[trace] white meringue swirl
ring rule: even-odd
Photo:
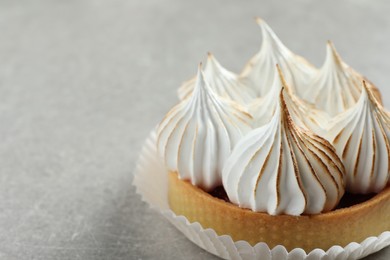
[[[304,96],[308,99],[310,98],[317,106],[319,108],[327,112],[332,117],[344,111],[354,105],[359,98],[361,90],[361,84],[363,77],[352,69],[342,60],[331,42],[328,42],[327,49],[326,60],[316,76],[310,83]]]
[[[301,99],[295,95],[287,88],[286,89],[287,94],[291,100],[290,113],[291,117],[292,117],[295,124],[302,128],[304,128],[313,131],[316,135],[324,136],[327,127],[330,120],[329,115],[325,112],[321,110],[317,109],[317,107],[313,104]]]
[[[314,105],[303,100],[293,94],[285,79],[280,67],[277,64],[277,72],[273,81],[273,84],[269,92],[263,97],[255,99],[249,107],[249,111],[254,118],[253,123],[254,127],[259,127],[269,122],[273,115],[279,99],[280,90],[284,87],[292,102],[290,109],[291,116],[296,124],[300,127],[308,129],[321,136],[323,135],[326,127],[330,118],[325,112],[317,109]]]
[[[253,117],[253,127],[259,127],[264,125],[270,121],[274,114],[276,108],[278,104],[278,97],[282,88],[281,76],[277,72],[274,76],[272,85],[269,91],[262,97],[256,98],[248,107],[249,112]]]
[[[390,147],[389,143],[390,133],[390,118],[389,114],[376,99],[370,88],[369,89],[363,81],[363,87],[361,95],[357,103],[352,107],[332,120],[326,138],[333,144],[336,149],[338,154],[342,159],[346,169],[346,188],[349,192],[356,193],[376,193],[382,190],[390,180]]]
[[[241,81],[235,73],[229,71],[223,67],[221,65],[211,53],[208,53],[208,58],[203,72],[206,80],[210,86],[213,91],[220,96],[237,102],[243,105],[246,105],[255,98],[255,92]],[[178,89],[178,93],[179,99],[183,100],[191,95],[195,86],[195,78],[183,83],[183,85]]]
[[[208,191],[222,184],[221,176],[222,168],[236,143],[240,140],[242,136],[250,130],[250,124],[251,116],[233,102],[219,97],[213,92],[205,80],[200,68],[199,69],[193,96],[184,100],[172,109],[165,117],[158,127],[157,132],[157,147],[159,154],[164,158],[168,171],[177,172],[180,178],[184,180],[189,180],[194,185]]]
[[[283,45],[283,44],[267,24],[262,19],[258,18],[257,22],[261,28],[262,34],[262,45],[260,50],[248,63],[241,74],[242,79],[255,90],[258,97],[264,96],[269,91],[277,72],[274,65],[279,64],[288,84],[292,87],[298,96],[302,97],[303,94],[308,83],[315,74],[316,70],[312,65],[303,58],[293,53]]]
[[[332,210],[337,205],[344,193],[344,168],[334,149],[329,142],[311,132],[296,126],[290,115],[289,108],[292,102],[282,89],[279,104],[271,121],[263,127],[252,130],[239,142],[228,159],[223,170],[223,185],[231,202],[243,208],[249,208],[254,211],[267,212],[272,215],[287,214],[291,215],[314,214]]]

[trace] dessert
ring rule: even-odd
[[[329,211],[336,207],[344,193],[344,166],[330,143],[312,132],[297,126],[291,116],[290,109],[294,104],[286,91],[281,89],[275,112],[270,122],[262,127],[254,129],[241,139],[232,152],[223,170],[223,185],[231,203],[243,208],[249,208],[256,212],[267,212],[271,215],[285,214],[290,215],[313,214]]]
[[[255,98],[255,91],[244,84],[242,80],[234,73],[224,68],[210,52],[208,54],[207,62],[203,71],[205,77],[212,90],[219,96],[235,101],[241,104],[246,104]],[[195,86],[196,80],[196,76],[194,78],[186,82],[180,87],[178,91],[178,95],[181,100],[186,98],[190,96]]]
[[[190,180],[193,185],[198,186],[208,191],[222,184],[222,169],[232,149],[242,136],[250,130],[250,124],[251,116],[237,104],[229,100],[221,98],[211,90],[211,86],[206,81],[200,66],[199,68],[195,88],[192,96],[182,101],[170,111],[159,125],[158,138],[157,146],[159,153],[163,155],[168,170],[178,172],[181,179]]]
[[[183,85],[179,90],[180,102],[165,117],[157,128],[157,150],[168,171],[168,197],[170,208],[178,215],[183,215],[191,222],[198,222],[205,228],[211,228],[221,235],[230,235],[234,241],[244,240],[253,245],[263,241],[271,248],[281,244],[287,249],[301,248],[308,252],[317,248],[326,250],[335,245],[344,246],[352,242],[361,242],[368,237],[377,236],[390,229],[390,116],[381,104],[379,90],[343,62],[332,45],[328,43],[327,58],[322,68],[318,70],[304,59],[294,54],[285,47],[264,21],[258,19],[263,35],[263,44],[260,51],[248,64],[240,76],[224,69],[210,53],[204,70],[200,65],[196,77]]]
[[[337,52],[333,44],[329,41],[327,45],[326,59],[316,76],[310,82],[306,92],[305,96],[311,96],[315,104],[321,109],[327,112],[332,117],[344,111],[354,105],[359,98],[363,77],[356,72],[343,61]],[[328,93],[334,93],[331,95]]]
[[[288,49],[284,45],[266,23],[262,19],[258,18],[256,20],[260,27],[262,32],[263,40],[260,51],[248,62],[241,74],[241,76],[246,83],[254,88],[258,96],[264,96],[269,90],[277,73],[275,69],[275,65],[278,64],[284,73],[287,83],[300,95],[304,93],[309,80],[314,76],[316,71],[315,67],[303,58],[293,53]]]
[[[342,159],[346,168],[347,181],[346,186],[347,190],[353,193],[377,193],[384,189],[390,179],[389,165],[390,155],[390,146],[389,142],[390,134],[390,116],[376,99],[371,90],[367,87],[365,82],[363,82],[363,88],[359,100],[349,110],[335,118],[330,122],[330,126],[326,136],[333,144],[337,152]]]

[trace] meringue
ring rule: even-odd
[[[243,84],[243,83],[238,77],[235,73],[229,71],[223,67],[221,65],[211,53],[208,53],[208,57],[206,65],[204,71],[205,78],[208,83],[213,91],[220,96],[237,102],[243,105],[247,105],[249,102],[255,98],[255,92],[250,88]],[[183,100],[191,95],[196,84],[195,79],[191,79],[183,84],[178,90],[179,99]]]
[[[363,77],[351,68],[342,60],[331,42],[328,42],[327,47],[327,52],[325,61],[322,67],[310,83],[304,96],[308,99],[312,99],[317,106],[328,113],[332,117],[344,111],[354,105],[359,98],[361,90],[361,84]]]
[[[249,113],[253,116],[253,127],[259,127],[264,125],[270,121],[273,116],[278,103],[278,97],[280,93],[282,86],[281,78],[282,76],[277,73],[274,76],[273,82],[271,87],[267,94],[262,97],[256,99],[249,105],[248,109]]]
[[[326,137],[335,147],[346,168],[347,179],[346,180],[346,188],[349,192],[356,193],[376,193],[384,189],[389,181],[390,175],[389,169],[390,151],[390,146],[389,142],[390,134],[390,118],[389,114],[382,106],[375,97],[369,87],[363,82],[363,88],[358,102],[352,107],[332,120],[329,128]]]
[[[190,98],[184,100],[172,109],[165,117],[158,127],[157,132],[157,149],[159,153],[164,159],[168,170],[172,172],[177,172],[180,178],[184,180],[189,180],[192,184],[208,191],[222,184],[221,176],[222,168],[235,145],[241,138],[246,133],[250,130],[251,116],[247,113],[238,105],[231,101],[223,99],[213,92],[210,85],[205,80],[205,76],[199,67],[194,92]]]
[[[290,112],[291,117],[292,117],[295,124],[302,128],[304,128],[312,131],[316,134],[320,136],[325,135],[326,129],[330,120],[329,115],[325,112],[321,110],[317,109],[315,105],[304,100],[300,98],[293,94],[289,88],[286,88],[286,92],[291,101]]]
[[[264,97],[256,99],[248,108],[254,119],[253,122],[254,127],[259,127],[269,122],[273,115],[276,107],[278,104],[278,98],[281,88],[285,86],[286,94],[290,97],[292,104],[290,114],[296,124],[301,127],[308,129],[321,136],[323,135],[328,123],[330,119],[327,113],[317,109],[313,104],[301,99],[292,93],[291,89],[288,85],[278,64],[276,67],[278,72],[275,76],[272,87]]]
[[[290,107],[294,104],[283,89],[280,93],[279,103],[270,122],[262,127],[252,130],[239,142],[226,162],[222,175],[224,187],[231,202],[241,207],[250,209],[254,211],[267,212],[272,215],[287,214],[291,215],[314,214],[329,211],[335,208],[344,193],[344,168],[342,162],[329,142],[309,131],[298,127],[294,122],[290,113]]]
[[[287,83],[291,86],[298,96],[302,97],[306,87],[311,79],[316,74],[316,69],[308,62],[303,58],[293,53],[283,45],[283,44],[267,24],[262,19],[258,18],[257,22],[261,28],[262,34],[262,45],[260,50],[248,63],[241,74],[242,79],[255,90],[258,97],[266,95],[270,89],[277,73],[275,66],[278,63],[282,71],[285,76]]]

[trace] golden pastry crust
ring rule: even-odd
[[[209,194],[187,182],[179,179],[176,173],[170,172],[169,177],[169,192],[168,196],[170,207],[177,215],[183,215],[191,222],[199,222],[203,228],[213,228],[218,235],[230,235],[234,241],[244,240],[254,245],[260,242],[266,242],[271,249],[277,245],[283,245],[289,251],[295,248],[303,248],[307,253],[317,248],[326,250],[335,245],[345,246],[351,242],[361,242],[369,236],[379,236],[382,232],[390,230],[390,186],[372,198],[362,203],[347,208],[339,209],[326,213],[309,216],[296,216],[282,215],[274,216],[241,208]]]

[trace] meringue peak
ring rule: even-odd
[[[371,102],[374,106],[382,111],[384,110],[384,108],[381,102],[381,100],[378,100],[378,96],[374,94],[372,87],[369,87],[369,86],[364,79],[362,82],[362,84],[363,88],[366,93],[367,96]]]
[[[362,81],[362,86],[363,90],[362,91],[362,95],[364,94],[363,98],[367,99],[374,112],[378,114],[384,122],[384,126],[385,130],[390,129],[390,116],[389,112],[385,109],[380,101],[373,91],[372,87],[371,87],[367,84],[365,80]],[[388,135],[389,142],[390,144],[390,131]]]
[[[229,73],[218,61],[212,53],[208,52],[207,57],[207,62],[205,67],[205,71],[208,73],[216,73],[225,72]]]
[[[247,104],[254,99],[255,95],[254,91],[245,85],[238,77],[235,73],[231,72],[223,67],[218,61],[212,53],[208,53],[207,61],[205,66],[203,70],[204,76],[203,80],[206,81],[214,93],[219,96],[236,102],[242,105],[246,105]],[[196,84],[196,78],[195,78],[185,83],[179,88],[178,93],[181,100],[185,99],[190,96],[191,96]]]
[[[332,41],[328,40],[327,42],[326,57],[325,64],[328,62],[339,66],[342,68],[344,65],[344,63],[336,49]]]
[[[321,129],[321,125],[317,123],[318,120],[313,113],[317,112],[317,110],[309,111],[313,108],[308,107],[305,101],[299,99],[295,95],[288,91],[287,87],[283,86],[280,92],[279,97],[279,105],[282,112],[283,118],[283,122],[290,128],[297,130],[308,130],[312,131],[317,134],[323,132],[318,130]]]
[[[201,62],[198,66],[198,69],[196,77],[194,89],[194,93],[204,92],[208,94],[210,88],[205,80],[205,78],[204,74],[202,70],[202,64]],[[193,99],[197,97],[199,95],[195,95],[195,93],[192,97]]]
[[[190,98],[191,102],[195,102],[198,99],[206,98],[206,97],[214,99],[215,94],[211,91],[210,87],[206,81],[205,78],[204,74],[202,70],[202,64],[201,62],[198,66],[198,70],[195,78],[194,87],[193,93]]]
[[[254,116],[253,125],[255,127],[259,127],[269,122],[274,114],[276,106],[278,105],[278,100],[281,89],[283,86],[283,75],[275,73],[270,90],[262,97],[256,99],[251,103],[249,107],[249,112]]]
[[[332,42],[328,41],[326,50],[326,57],[322,66],[316,75],[308,85],[305,96],[311,97],[318,107],[326,112],[331,116],[335,116],[353,106],[359,98],[361,90],[361,82],[363,77],[351,68],[341,59]]]
[[[309,129],[319,135],[322,136],[329,119],[328,115],[324,112],[317,109],[311,104],[295,95],[292,89],[286,81],[283,72],[277,64],[276,69],[278,73],[274,75],[273,85],[265,96],[254,100],[249,107],[249,112],[253,115],[254,119],[253,123],[255,128],[262,126],[270,120],[273,115],[281,94],[281,89],[284,88],[284,99],[288,99],[290,104],[291,116],[296,124],[300,127]]]
[[[275,33],[269,26],[265,21],[260,18],[255,20],[259,26],[260,26],[262,34],[263,40],[262,44],[263,46],[269,44],[273,47],[274,47],[274,51],[277,51],[284,54],[285,55],[290,55],[291,51],[285,46]]]
[[[281,118],[282,122],[288,123],[287,124],[287,125],[295,128],[296,126],[292,119],[291,115],[286,103],[285,95],[290,95],[288,94],[287,94],[284,86],[283,86],[280,91],[279,98],[279,102],[280,110],[282,111],[281,116],[282,114]],[[289,97],[288,97],[289,99],[291,98]]]
[[[251,87],[256,91],[256,95],[259,97],[266,95],[272,85],[272,81],[277,73],[275,65],[279,63],[280,69],[284,72],[286,82],[296,91],[298,95],[302,95],[306,86],[310,79],[314,76],[315,68],[303,58],[295,54],[288,49],[276,35],[268,25],[267,23],[260,19],[256,19],[257,22],[261,29],[262,37],[262,43],[259,51],[247,64],[241,74],[241,77],[246,80]]]
[[[260,17],[256,16],[255,18],[254,16],[254,20],[255,20],[257,24],[262,24],[260,23],[266,22]]]
[[[310,131],[296,125],[290,113],[289,95],[283,87],[280,92],[275,112],[270,122],[262,127],[254,129],[241,139],[228,159],[222,173],[223,184],[230,200],[241,207],[249,208],[255,211],[267,212],[272,215],[287,214],[291,215],[314,214],[331,210],[337,205],[344,192],[344,169],[340,159],[329,142]]]
[[[276,64],[277,71],[279,76],[281,87],[282,85],[282,89],[286,89],[287,92],[291,95],[295,94],[294,93],[293,90],[287,83],[281,68],[280,68],[279,64]]]
[[[308,129],[321,136],[323,135],[326,127],[330,119],[326,113],[317,109],[314,104],[312,104],[298,97],[284,79],[283,72],[279,69],[280,80],[282,85],[285,90],[281,95],[283,94],[283,103],[286,104],[286,98],[289,105],[291,112],[289,117],[292,117],[295,124],[304,129]]]
[[[356,104],[333,119],[327,132],[326,137],[334,146],[338,154],[342,159],[346,169],[346,187],[349,192],[365,194],[368,193],[377,193],[385,187],[390,180],[390,117],[388,113],[378,101],[369,86],[362,80],[362,90],[359,99]]]
[[[236,103],[219,97],[208,83],[206,78],[200,66],[194,84],[194,90],[192,96],[183,100],[177,105],[169,111],[157,128],[157,147],[158,153],[162,156],[169,171],[177,172],[181,179],[188,180],[194,185],[202,188],[207,191],[211,190],[221,184],[221,174],[222,168],[229,154],[240,138],[250,130],[251,116]]]

